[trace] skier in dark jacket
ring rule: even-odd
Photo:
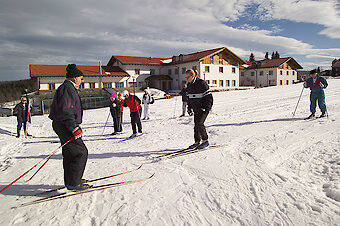
[[[200,149],[209,146],[208,137],[204,123],[212,107],[213,103],[213,98],[210,92],[209,87],[205,81],[197,77],[194,70],[187,70],[185,76],[186,80],[189,82],[187,86],[189,113],[189,115],[192,108],[194,115],[194,137],[195,143],[188,148],[198,148]]]
[[[121,106],[120,100],[117,97],[116,99],[116,94],[112,94],[110,97],[110,109],[111,115],[113,119],[114,131],[112,134],[113,135],[115,135],[122,131],[121,116],[122,111]]]
[[[29,136],[30,136],[27,131],[27,122],[30,122],[30,107],[26,97],[21,97],[21,102],[16,105],[13,110],[13,111],[17,116],[17,136],[15,137],[19,138],[21,129],[23,126],[25,137],[26,139],[28,135]]]
[[[310,107],[311,115],[306,118],[309,119],[313,117],[315,117],[316,108],[316,104],[318,101],[318,105],[322,113],[319,117],[325,117],[326,115],[326,110],[327,112],[325,101],[325,95],[324,90],[328,85],[327,80],[322,77],[318,75],[316,70],[315,69],[311,71],[310,72],[311,77],[308,78],[304,83],[304,87],[307,88],[309,87],[311,91],[310,96]]]
[[[187,85],[188,84],[184,83],[183,87],[180,93],[179,93],[182,97],[182,115],[179,116],[181,117],[185,116],[185,114],[187,110],[188,104],[187,105],[188,101]]]
[[[123,106],[125,107],[129,107],[130,111],[131,122],[133,133],[130,137],[131,138],[137,136],[137,128],[135,127],[138,127],[138,132],[141,133],[142,133],[141,114],[142,112],[141,101],[137,96],[129,94],[130,93],[126,90],[124,90],[122,94],[124,97]]]
[[[61,144],[65,144],[67,141],[71,141],[62,148],[64,175],[64,182],[67,189],[72,190],[84,190],[90,187],[88,184],[83,184],[82,178],[85,168],[88,156],[88,151],[81,137],[83,133],[79,125],[82,123],[83,109],[82,110],[81,100],[77,91],[80,85],[83,81],[83,73],[77,68],[75,64],[69,64],[66,69],[66,79],[63,84],[59,86],[54,96],[49,117],[49,118],[53,120],[52,125],[53,129],[59,137]]]

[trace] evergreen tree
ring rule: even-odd
[[[267,60],[269,59],[269,55],[268,52],[266,52],[265,57],[266,61]]]
[[[251,62],[255,61],[255,57],[253,53],[251,53],[249,58],[249,62]]]
[[[275,59],[275,54],[273,50],[272,54],[271,59]]]
[[[278,52],[277,50],[275,54],[275,59],[279,59],[280,57],[279,53]]]

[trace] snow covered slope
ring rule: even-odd
[[[117,173],[134,168],[144,163],[142,169],[134,173],[98,182],[98,184],[146,177],[155,172],[155,176],[149,181],[47,202],[17,209],[10,208],[35,199],[31,195],[43,190],[54,188],[63,184],[62,156],[60,150],[34,178],[26,184],[24,178],[0,194],[0,225],[340,225],[340,117],[340,79],[328,79],[329,86],[325,91],[329,118],[325,118],[307,121],[302,119],[309,115],[309,90],[304,90],[296,115],[292,115],[302,88],[302,84],[242,91],[214,93],[214,104],[213,109],[206,122],[210,143],[223,144],[225,146],[198,153],[156,162],[151,161],[149,157],[183,148],[193,143],[193,117],[172,118],[181,114],[181,98],[158,100],[151,107],[151,119],[143,122],[144,135],[128,141],[122,141],[131,134],[128,108],[124,113],[124,133],[117,136],[107,135],[113,132],[111,117],[103,135],[103,127],[110,109],[85,110],[82,127],[85,131],[83,139],[89,150],[89,157],[84,177],[90,179]],[[51,122],[46,115],[33,117],[33,122],[28,131],[36,137],[30,139],[15,139],[16,117],[0,118],[0,188],[4,187],[59,146],[57,138],[51,127]]]

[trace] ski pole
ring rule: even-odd
[[[294,117],[299,103],[304,89],[304,86],[303,86],[298,100],[296,107],[293,113],[293,117]]]
[[[103,135],[105,129],[110,115],[110,111],[109,113],[106,121],[101,135]]]
[[[60,148],[61,148],[67,144],[72,140],[75,138],[73,136],[71,139],[62,145],[60,146],[55,150],[48,156],[41,160],[20,176],[4,188],[0,191],[1,194],[4,190],[5,190],[11,186],[16,182],[23,177],[32,170],[36,167],[44,160],[47,158],[47,160],[45,162],[38,170],[30,179],[34,178],[33,177],[46,163],[59,149]]]

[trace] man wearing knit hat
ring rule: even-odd
[[[90,188],[90,186],[83,183],[82,177],[84,172],[88,156],[88,151],[81,137],[83,133],[79,126],[82,122],[83,111],[80,98],[77,90],[83,81],[83,73],[77,68],[75,64],[69,64],[66,69],[66,79],[63,84],[59,86],[54,96],[49,117],[49,118],[53,120],[52,125],[53,129],[59,137],[61,144],[64,144],[69,141],[62,149],[64,174],[64,182],[67,189],[72,190],[84,190]]]
[[[110,109],[111,115],[113,119],[114,131],[111,135],[115,135],[122,131],[121,116],[122,111],[121,104],[120,100],[116,96],[116,94],[111,94],[110,97]]]

